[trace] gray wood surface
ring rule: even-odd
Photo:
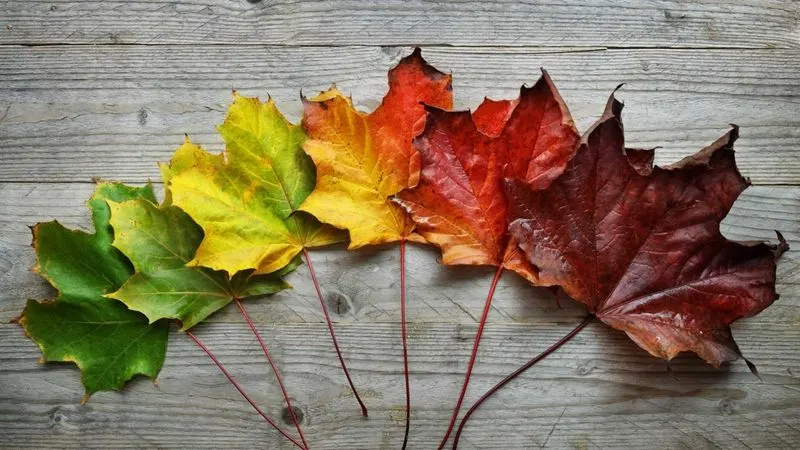
[[[213,126],[221,121],[233,87],[249,95],[272,95],[290,118],[298,120],[300,89],[311,94],[336,82],[365,111],[377,105],[385,89],[385,72],[415,44],[424,44],[423,55],[440,69],[453,72],[457,108],[472,108],[484,97],[514,97],[520,84],[535,82],[540,67],[548,68],[583,131],[599,114],[609,92],[621,81],[629,145],[662,146],[658,161],[667,163],[702,147],[735,123],[742,127],[736,155],[744,174],[754,181],[722,224],[725,235],[737,239],[772,239],[776,228],[798,249],[800,237],[800,4],[789,1],[685,2],[558,2],[467,1],[451,2],[350,1],[142,0],[128,2],[0,0],[0,447],[232,447],[291,448],[262,423],[186,336],[172,333],[167,362],[157,385],[138,378],[123,392],[97,394],[84,406],[78,373],[70,364],[38,365],[38,350],[10,320],[20,313],[26,298],[49,298],[53,291],[29,269],[33,263],[28,224],[55,219],[73,227],[90,227],[84,204],[95,177],[140,183],[157,178],[156,161],[167,159],[185,132],[214,151],[222,150]],[[468,428],[461,448],[797,448],[800,438],[800,256],[790,250],[778,268],[780,300],[762,314],[735,324],[734,333],[745,354],[758,365],[761,379],[752,376],[741,362],[716,370],[688,355],[669,364],[647,355],[622,334],[596,323],[484,405]],[[370,419],[362,419],[335,360],[306,267],[290,276],[295,289],[247,304],[275,355],[313,448],[398,449],[403,438],[403,397],[396,245],[354,252],[335,248],[312,252],[348,362],[370,408]],[[414,408],[409,449],[434,448],[443,433],[459,387],[492,271],[486,268],[442,268],[433,249],[411,246],[408,258],[410,357]],[[500,281],[466,404],[499,379],[570,330],[584,314],[580,305],[507,274]],[[257,344],[236,312],[225,309],[197,330],[272,416],[281,417],[282,399]]]
[[[782,48],[797,47],[797,4],[791,1],[769,0],[703,1],[699,2],[665,1],[630,2],[623,0],[606,1],[522,2],[512,0],[478,1],[470,0],[430,1],[382,0],[367,2],[359,0],[327,0],[305,1],[277,0],[191,0],[185,1],[153,0],[119,1],[84,0],[59,2],[7,0],[3,10],[4,28],[0,29],[0,42],[20,44],[86,43],[93,44],[238,43],[326,46],[345,45],[545,45],[566,45],[630,47],[690,47]]]
[[[0,179],[11,181],[87,181],[98,175],[126,181],[141,181],[159,176],[154,161],[167,160],[187,132],[195,142],[222,151],[215,125],[221,122],[233,87],[248,95],[272,96],[290,119],[300,120],[299,92],[314,93],[335,82],[341,89],[352,94],[357,105],[368,111],[378,104],[386,89],[386,73],[409,49],[393,47],[292,48],[255,46],[54,46],[38,47],[0,46],[0,90],[4,102],[0,104]],[[514,98],[523,83],[533,84],[545,66],[562,92],[581,130],[586,129],[601,113],[608,95],[621,82],[627,83],[618,95],[626,102],[625,123],[628,142],[645,147],[660,146],[659,161],[670,162],[692,153],[722,135],[732,122],[742,127],[737,156],[741,169],[757,184],[791,184],[800,178],[800,162],[795,153],[800,122],[797,75],[800,71],[800,49],[738,50],[635,49],[515,48],[435,48],[425,49],[423,55],[440,69],[453,71],[457,108],[473,108],[485,97]]]

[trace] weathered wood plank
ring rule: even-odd
[[[18,315],[26,298],[46,298],[52,294],[45,282],[29,270],[34,261],[28,226],[37,222],[57,219],[68,227],[92,228],[84,203],[94,188],[88,183],[60,184],[0,183],[0,272],[0,321],[7,321]],[[312,259],[332,309],[339,321],[352,323],[397,322],[399,318],[398,269],[397,245],[348,252],[341,248],[314,250]],[[410,246],[407,287],[409,293],[408,320],[415,323],[430,322],[473,323],[480,314],[493,271],[489,268],[467,267],[443,267],[437,261],[438,253],[429,247]],[[774,229],[781,230],[792,247],[800,247],[800,187],[756,187],[746,190],[723,223],[722,231],[731,238],[745,240],[775,240]],[[559,314],[568,318],[580,313],[581,308],[566,298],[557,300],[565,309],[552,313],[555,297],[549,290],[529,287],[524,281],[511,273],[501,279],[489,319],[492,323],[538,323],[543,311],[550,311],[551,319]],[[321,322],[323,318],[306,268],[301,268],[288,279],[296,289],[277,294],[269,301],[254,301],[250,309],[255,318],[266,323],[286,323]],[[778,270],[778,291],[782,297],[769,311],[774,311],[773,320],[795,327],[800,319],[800,260],[797,252],[791,251],[784,255]],[[224,322],[241,322],[233,309],[214,315],[210,320]]]
[[[759,365],[763,382],[749,373],[741,361],[718,371],[690,356],[673,360],[671,375],[664,362],[650,357],[621,334],[596,323],[486,404],[468,428],[462,448],[494,448],[500,438],[504,448],[554,447],[559,448],[649,447],[656,440],[661,448],[790,448],[800,446],[800,379],[800,355],[795,344],[800,335],[798,327],[777,326],[757,316],[735,330],[746,354]],[[135,381],[122,393],[97,393],[85,407],[78,404],[82,394],[77,371],[67,365],[37,366],[38,352],[15,325],[1,325],[0,330],[0,386],[4,386],[0,409],[0,427],[4,445],[18,447],[231,447],[288,448],[249,409],[206,358],[185,336],[173,332],[166,364],[156,387],[144,379]],[[338,367],[323,324],[291,324],[260,327],[283,373],[295,404],[303,410],[305,431],[314,448],[399,449],[403,426],[402,366],[396,325],[371,323],[341,324],[336,327],[355,379],[371,409],[370,419],[362,419]],[[444,431],[469,352],[475,325],[417,324],[409,339],[414,410],[410,448],[433,448]],[[511,370],[570,330],[580,318],[574,314],[567,323],[493,324],[487,328],[467,404]],[[280,394],[254,340],[243,324],[203,324],[198,332],[272,416],[281,416]]]
[[[599,113],[609,91],[621,81],[629,144],[664,147],[658,161],[672,161],[714,140],[732,121],[743,127],[736,158],[756,184],[800,185],[800,79],[800,3],[779,1],[603,3],[570,1],[560,5],[513,2],[287,1],[228,0],[36,1],[0,4],[0,182],[0,217],[0,323],[17,316],[26,298],[46,298],[53,292],[29,269],[33,261],[28,224],[53,219],[85,229],[90,225],[83,203],[93,188],[87,181],[94,176],[140,182],[157,175],[154,161],[167,159],[184,132],[216,151],[222,148],[213,127],[222,120],[231,87],[253,96],[270,93],[293,120],[299,116],[298,91],[314,92],[336,81],[364,109],[374,108],[385,90],[385,71],[414,45],[429,45],[424,56],[443,70],[453,70],[458,108],[473,107],[484,96],[513,97],[519,84],[534,81],[541,65],[550,70],[583,130]],[[800,258],[791,250],[778,267],[780,301],[758,316],[735,324],[734,333],[746,355],[758,365],[764,381],[752,377],[740,362],[718,372],[692,357],[677,358],[669,375],[664,362],[647,356],[623,335],[596,324],[485,405],[470,426],[461,448],[604,447],[727,448],[800,448],[800,350]],[[247,303],[283,371],[314,448],[399,448],[403,427],[403,392],[398,317],[396,246],[349,253],[338,247],[313,253],[349,365],[371,408],[370,420],[360,418],[338,368],[305,267],[290,277],[297,289]],[[290,448],[260,422],[200,351],[181,335],[173,332],[168,361],[157,385],[138,379],[123,393],[100,393],[83,407],[78,372],[68,365],[37,366],[38,351],[14,324],[0,325],[0,447],[245,447]],[[435,250],[414,246],[409,253],[409,322],[414,415],[410,449],[437,445],[458,390],[491,271],[480,268],[447,269],[437,263]],[[581,307],[562,297],[560,309],[549,291],[530,288],[512,274],[501,279],[467,403],[522,362],[569,331],[583,314]],[[739,239],[770,239],[779,228],[795,248],[800,244],[800,186],[756,186],[746,191],[722,226],[727,236]],[[281,397],[253,338],[233,309],[216,314],[199,332],[273,416],[281,416]],[[17,47],[14,44],[153,44]]]
[[[98,46],[60,46],[52,47],[0,47],[0,181],[87,181],[96,176],[131,181],[158,177],[155,161],[166,161],[185,133],[215,151],[222,149],[214,126],[222,121],[232,87],[250,95],[272,95],[290,118],[297,120],[300,114],[299,91],[314,93],[335,81],[343,91],[351,92],[358,106],[368,111],[378,104],[386,89],[386,70],[410,50],[406,48],[294,48],[215,46]],[[534,82],[541,66],[547,68],[562,91],[580,128],[585,130],[600,113],[608,94],[619,82],[628,82],[619,95],[626,103],[625,121],[629,144],[660,147],[659,162],[672,162],[718,138],[732,122],[742,127],[737,156],[743,172],[757,184],[800,184],[800,159],[796,158],[800,134],[800,50],[604,50],[584,52],[533,49],[471,48],[429,48],[423,53],[436,66],[453,72],[457,108],[475,107],[484,97],[516,97],[520,84]]]
[[[84,0],[58,2],[40,1],[7,1],[0,8],[0,44],[90,43],[97,44],[233,43],[293,45],[473,45],[567,45],[633,47],[796,47],[799,10],[796,2],[775,0],[720,2],[649,1],[643,2],[573,0],[556,3],[504,1],[416,1],[385,0],[366,2],[355,0],[282,1],[278,0],[195,0],[176,2],[165,0],[110,1]]]

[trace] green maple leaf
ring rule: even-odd
[[[300,264],[298,259],[273,274],[252,277],[252,271],[239,272],[231,280],[224,271],[216,271],[203,267],[186,267],[203,239],[203,231],[185,212],[167,203],[157,207],[151,200],[141,198],[121,203],[109,202],[112,214],[111,221],[115,237],[113,244],[133,262],[136,273],[118,290],[105,296],[122,301],[131,309],[141,312],[151,321],[163,319],[175,319],[180,321],[182,330],[188,329],[237,298],[275,293],[291,286],[280,278]]]
[[[56,221],[37,224],[32,230],[37,263],[34,269],[51,283],[59,292],[56,300],[40,302],[29,299],[24,311],[17,321],[41,349],[44,361],[74,362],[82,372],[82,380],[86,393],[84,400],[97,391],[121,389],[126,382],[139,373],[155,379],[163,365],[166,349],[168,326],[165,320],[150,324],[142,314],[130,310],[121,303],[103,296],[118,289],[133,273],[130,262],[116,249],[112,247],[113,231],[110,225],[108,201],[123,201],[138,198],[155,200],[151,186],[137,188],[115,183],[100,183],[88,203],[95,229],[94,234],[68,229]]]
[[[190,215],[203,229],[205,236],[189,265],[207,267],[232,273],[252,269],[261,274],[273,272],[285,266],[305,248],[326,245],[346,240],[346,232],[322,224],[309,214],[297,210],[315,186],[315,169],[312,161],[301,149],[306,138],[301,128],[288,122],[271,100],[263,104],[256,98],[246,98],[235,94],[224,123],[218,128],[226,144],[225,155],[211,155],[188,141],[177,150],[168,166],[162,166],[162,173],[170,191],[169,200]]]

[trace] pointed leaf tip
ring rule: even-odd
[[[742,358],[745,362],[749,369],[752,374],[756,376],[759,380],[763,382],[764,381],[762,377],[760,375],[755,364],[753,363],[748,359],[742,356]]]
[[[784,253],[790,249],[789,245],[780,231],[774,230],[777,236],[779,242],[776,247],[775,254],[775,258],[776,260],[781,257]]]

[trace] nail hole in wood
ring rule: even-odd
[[[737,413],[738,405],[734,400],[725,398],[721,400],[718,405],[718,409],[720,414],[725,416]]]
[[[146,126],[149,115],[147,109],[143,108],[139,110],[138,117],[138,121],[141,126]]]

